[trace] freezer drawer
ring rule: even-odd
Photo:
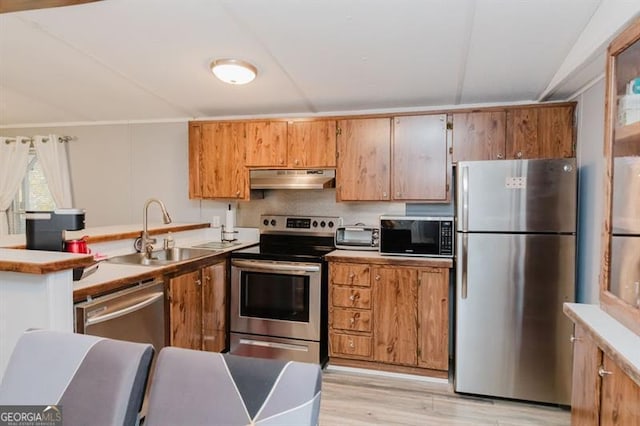
[[[461,231],[502,232],[543,232],[574,233],[576,229],[576,188],[577,170],[574,159],[541,159],[537,160],[509,160],[460,162],[457,167],[456,191],[457,229]]]
[[[562,314],[562,303],[575,301],[575,237],[570,235],[480,234],[468,234],[458,233],[459,256],[457,265],[456,310],[455,391],[460,392],[566,405],[570,404],[572,348],[569,341],[572,331],[572,322]]]
[[[633,306],[640,307],[640,235],[634,236],[614,236],[612,238],[611,259],[610,291],[624,301]]]

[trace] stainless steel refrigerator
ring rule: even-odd
[[[562,303],[575,301],[575,277],[577,170],[574,158],[547,160],[512,160],[459,162],[456,171],[456,204],[457,226],[455,369],[455,390],[459,392],[565,405],[570,405],[572,353],[570,339],[573,324],[562,313]]]
[[[610,291],[632,306],[640,307],[640,201],[637,196],[640,192],[640,157],[619,157],[614,159],[613,184],[612,227],[611,262]]]

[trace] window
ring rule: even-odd
[[[50,211],[56,208],[55,203],[52,197],[45,177],[34,148],[29,150],[29,160],[26,173],[22,183],[9,209],[9,233],[18,234],[25,232],[25,212],[28,210]]]

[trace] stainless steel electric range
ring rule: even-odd
[[[231,256],[230,341],[230,352],[242,355],[320,363],[325,364],[328,358],[328,321],[327,300],[328,288],[327,265],[323,256],[334,249],[334,235],[336,227],[343,223],[340,217],[261,215],[260,245],[234,251]]]

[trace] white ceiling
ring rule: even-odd
[[[181,0],[108,0],[77,6],[0,14],[0,125],[217,117],[245,115],[309,115],[336,112],[538,100],[599,5],[599,0]],[[253,62],[259,70],[258,79],[246,86],[228,86],[214,78],[207,66],[214,58],[233,57]]]

